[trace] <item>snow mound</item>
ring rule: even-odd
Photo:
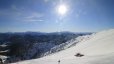
[[[88,41],[79,43],[76,48],[77,52],[80,52],[86,55],[100,55],[112,53],[114,52],[114,29],[111,29],[111,30],[99,32],[97,33],[89,40]]]
[[[97,33],[92,35],[92,36],[89,40],[85,41],[85,40],[80,42],[76,45],[74,46],[59,52],[51,55],[47,56],[44,57],[39,59],[29,60],[21,62],[13,63],[16,64],[114,64],[114,60],[113,62],[114,58],[114,29],[110,29],[112,30],[102,31]],[[78,53],[84,54],[84,56],[82,57],[76,57],[75,54]],[[60,60],[60,62],[57,61]]]

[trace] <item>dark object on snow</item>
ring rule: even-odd
[[[78,53],[74,56],[79,57],[85,56],[83,55],[84,54]]]
[[[58,60],[58,64],[60,64],[60,60]]]

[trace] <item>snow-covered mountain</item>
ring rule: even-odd
[[[109,30],[103,31],[102,31],[95,34],[92,34],[91,38],[80,42],[76,45],[67,49],[64,50],[57,53],[52,54],[38,59],[29,60],[20,62],[12,63],[13,64],[114,64],[114,29]],[[78,53],[80,53],[84,55],[85,56],[79,57],[74,56]]]
[[[83,39],[85,38],[82,36],[86,35],[90,35],[92,33],[81,33],[65,32],[57,32],[49,33],[33,32],[18,32],[12,33],[12,32],[10,33],[0,33],[0,45],[7,45],[7,47],[1,47],[0,50],[1,54],[0,55],[4,55],[10,57],[5,61],[9,63],[14,62],[25,60],[28,60],[42,57],[48,55],[50,55],[51,54],[65,49],[71,47]],[[3,52],[5,53],[1,52],[6,50],[10,50],[7,52]],[[84,38],[79,38],[79,36],[83,37]]]

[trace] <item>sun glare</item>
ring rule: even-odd
[[[59,5],[58,8],[58,13],[62,15],[66,14],[67,10],[67,7],[64,5]]]

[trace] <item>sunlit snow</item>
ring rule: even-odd
[[[114,64],[114,60],[113,62],[114,58],[114,29],[112,29],[110,30],[102,31],[95,34],[92,34],[91,38],[78,43],[78,44],[72,47],[62,51],[58,52],[54,54],[50,55],[37,59],[30,60],[14,63],[11,64]],[[85,55],[83,57],[79,57],[73,56],[77,53],[81,53]],[[57,61],[60,60],[60,63]]]

